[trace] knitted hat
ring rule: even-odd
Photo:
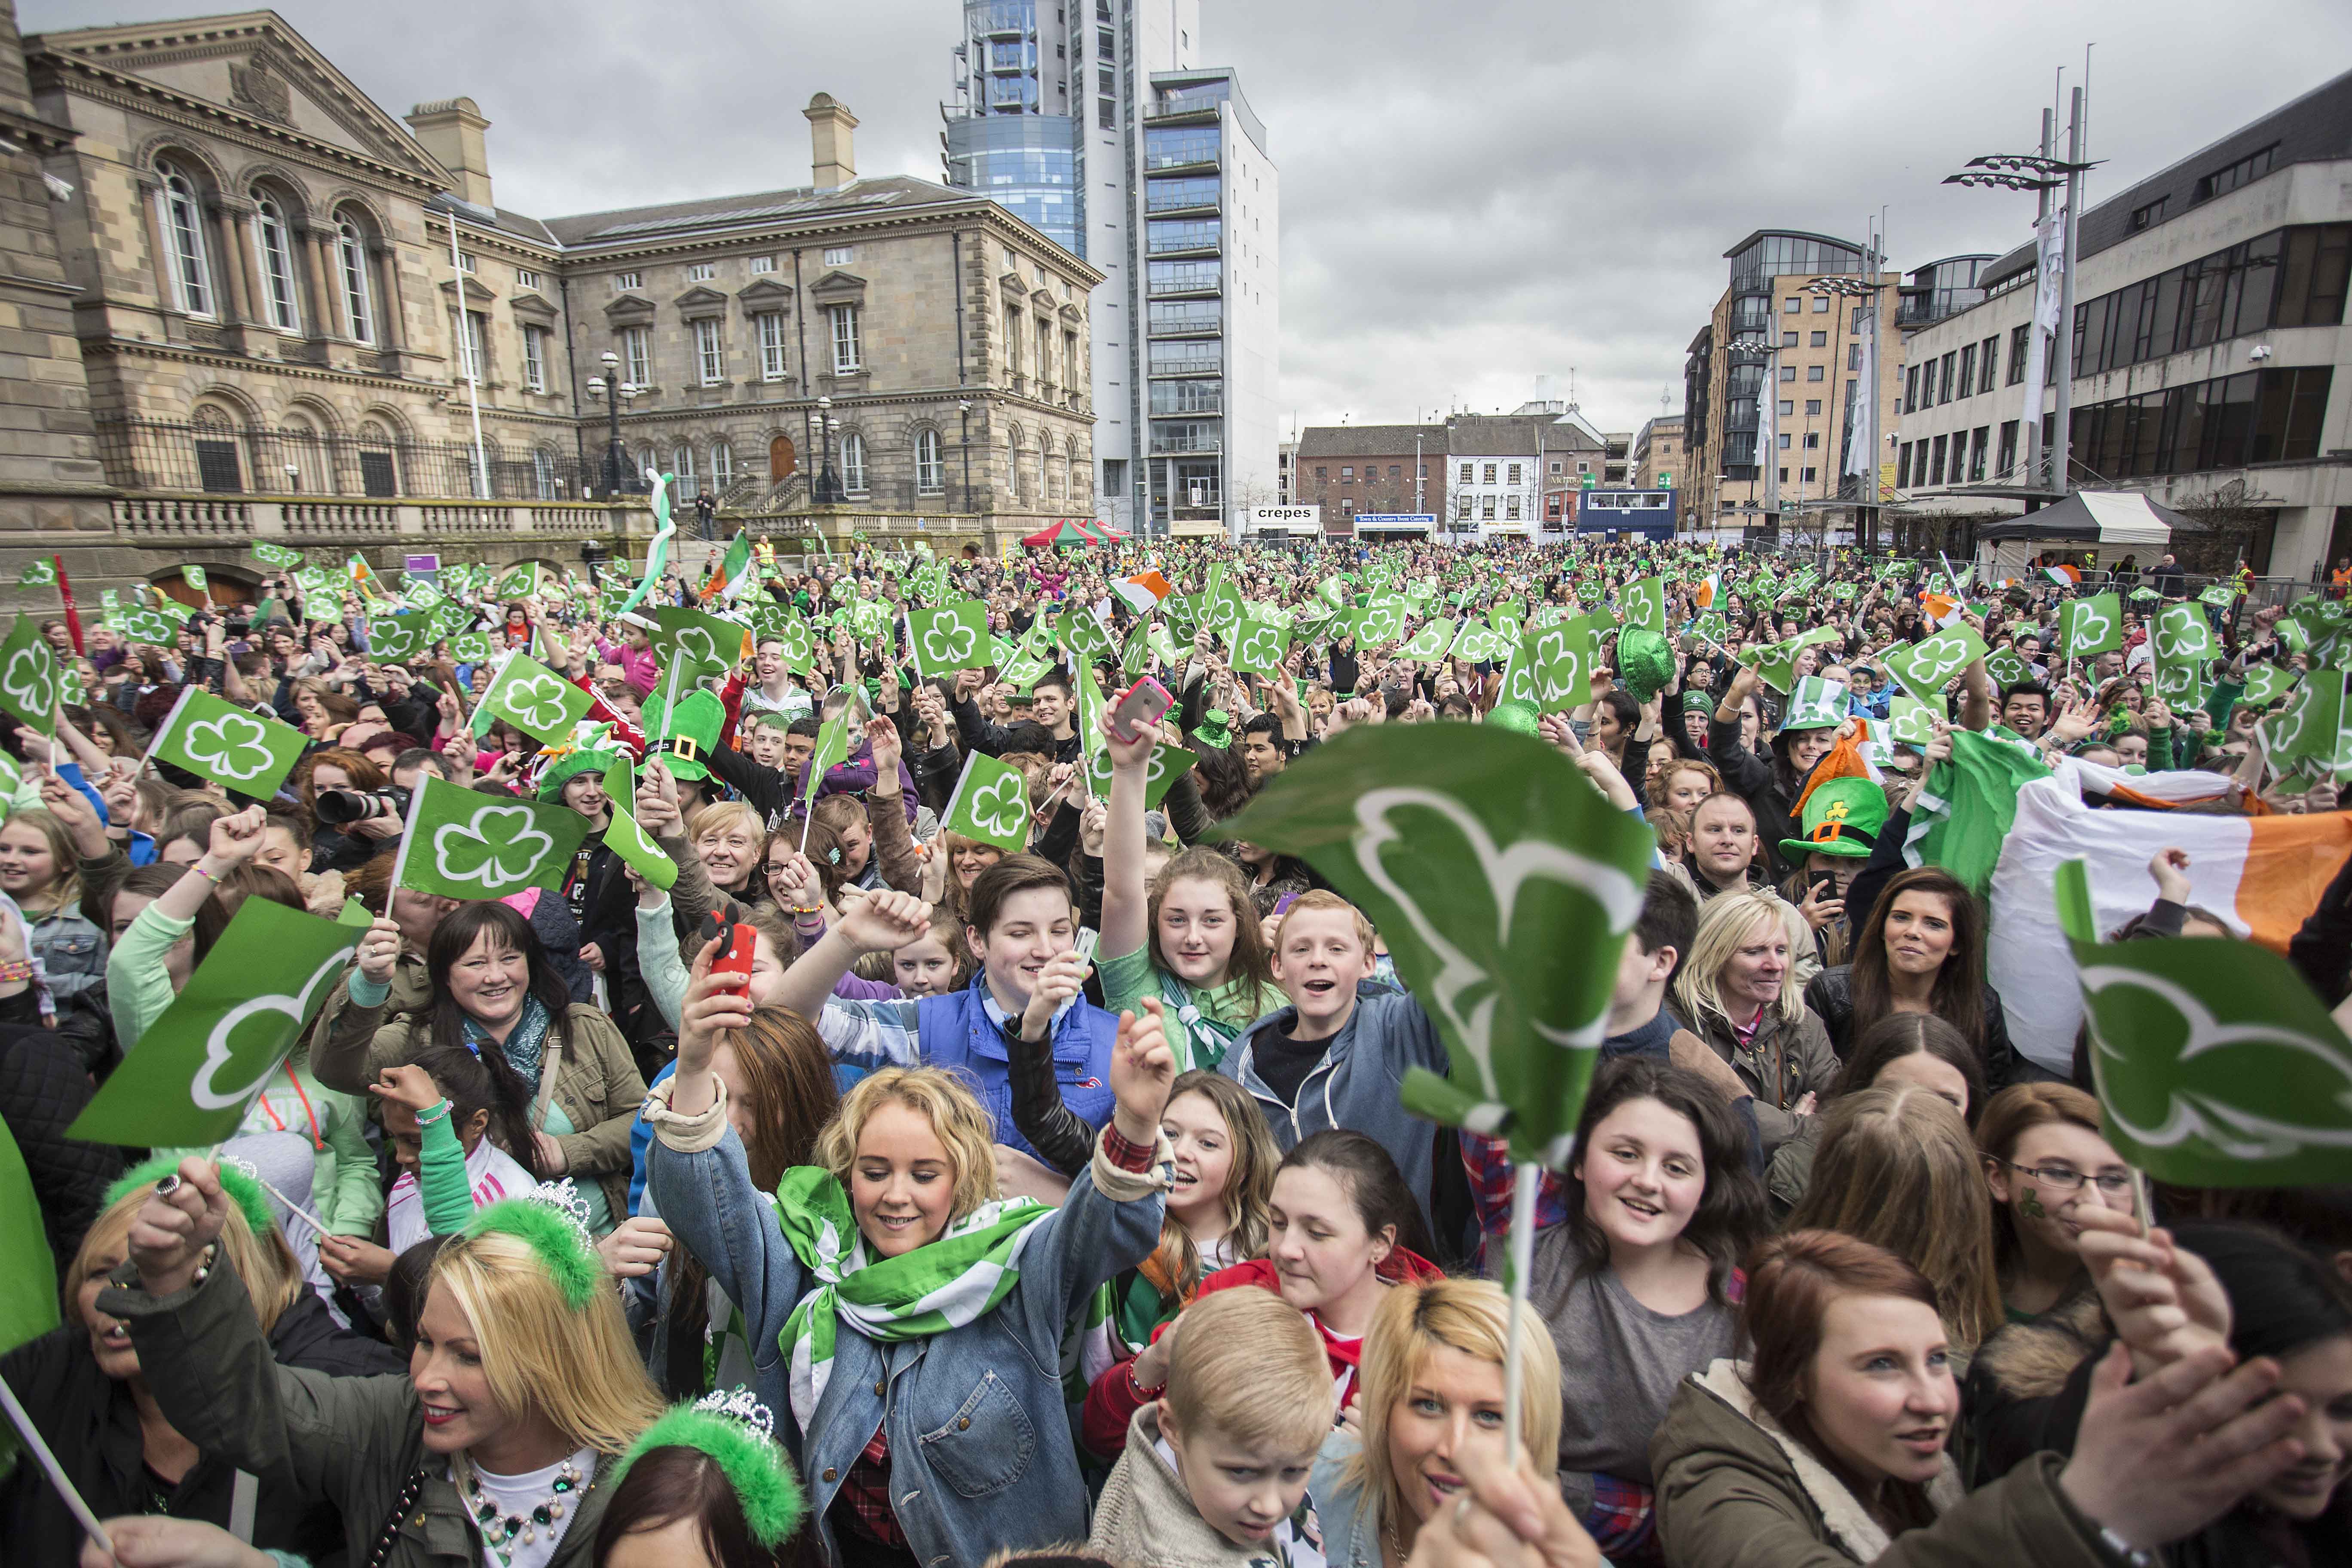
[[[1645,703],[1659,693],[1674,677],[1673,651],[1662,635],[1643,627],[1627,627],[1621,633],[1617,658],[1617,680],[1638,703]]]
[[[1889,808],[1884,789],[1866,778],[1850,776],[1832,779],[1818,786],[1806,800],[1801,815],[1802,837],[1780,841],[1782,856],[1800,865],[1807,854],[1817,853],[1841,858],[1867,858],[1886,822]]]
[[[664,710],[650,706],[646,711],[649,754],[659,755],[674,777],[698,781],[710,775],[704,759],[717,743],[727,721],[723,703],[712,693],[698,689],[680,699],[675,707]]]

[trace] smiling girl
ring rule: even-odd
[[[2090,1280],[2078,1255],[2074,1212],[2084,1205],[2133,1212],[2130,1168],[2103,1137],[2100,1106],[2090,1095],[2065,1084],[2016,1085],[1991,1097],[1976,1131],[1994,1212],[1993,1226],[2001,1298],[2010,1321],[2025,1321],[2048,1312],[2088,1289]]]

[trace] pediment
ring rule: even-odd
[[[495,292],[473,275],[466,274],[458,280],[445,280],[438,286],[445,295],[454,292],[461,280],[466,302],[469,307],[485,306],[495,303],[498,298]]]
[[[552,322],[557,314],[556,306],[537,292],[526,289],[516,294],[509,301],[510,308],[515,313]]]
[[[610,321],[634,323],[651,320],[656,310],[653,301],[642,296],[624,293],[604,307],[604,312]]]
[[[1041,287],[1031,291],[1030,299],[1033,305],[1042,312],[1049,314],[1054,312],[1059,302],[1057,297],[1050,290]]]
[[[728,301],[725,294],[706,285],[698,285],[677,296],[673,302],[682,311],[703,313],[724,310]]]
[[[738,292],[737,298],[749,305],[788,304],[793,292],[791,287],[781,283],[772,278],[762,277]]]
[[[274,12],[262,11],[205,19],[200,28],[181,21],[53,31],[26,39],[28,54],[47,53],[70,58],[92,70],[126,76],[278,132],[289,132],[324,145],[385,163],[446,189],[452,176],[416,142],[405,126],[377,106],[371,98]]]
[[[1064,302],[1059,306],[1058,313],[1062,320],[1075,325],[1083,325],[1087,320],[1086,314],[1075,302]]]
[[[1030,286],[1018,270],[1009,270],[1000,276],[999,283],[1006,291],[1016,294],[1025,294]]]
[[[862,295],[866,288],[866,280],[845,270],[837,268],[827,272],[810,285],[809,292],[813,298],[823,299]]]

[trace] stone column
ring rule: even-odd
[[[233,321],[253,322],[260,320],[247,264],[246,254],[238,231],[243,226],[239,204],[217,202],[207,205],[207,216],[213,219],[215,249],[220,253],[227,278],[226,302],[233,306],[234,315],[227,309],[217,313],[224,325]]]
[[[307,232],[306,237],[312,255],[313,275],[325,296],[316,335],[321,338],[347,338],[350,334],[342,306],[342,297],[332,229],[313,226]]]
[[[396,252],[391,247],[378,246],[371,248],[370,257],[383,285],[377,290],[381,307],[380,347],[398,353],[406,349],[404,296],[402,289]]]
[[[293,229],[298,268],[303,276],[304,290],[308,310],[308,330],[305,335],[312,339],[322,339],[332,335],[334,318],[329,302],[328,281],[318,240],[320,233],[316,226],[306,223]]]

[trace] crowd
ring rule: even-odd
[[[647,623],[586,584],[456,585],[464,627],[400,659],[371,648],[372,600],[271,571],[254,603],[204,607],[167,644],[53,620],[41,629],[78,683],[47,737],[8,721],[18,780],[0,828],[0,1106],[57,1279],[56,1308],[0,1368],[109,1539],[111,1559],[27,1452],[0,1481],[0,1542],[25,1564],[942,1568],[999,1560],[1112,1565],[1759,1564],[2316,1565],[2352,1560],[2352,1206],[2340,1189],[2149,1187],[2108,1142],[2090,1068],[2011,1041],[2030,996],[1997,987],[1982,868],[1919,843],[1955,752],[1990,739],[2035,766],[2095,763],[2098,809],[2156,813],[2151,777],[2211,774],[2204,814],[2334,811],[2334,769],[2274,766],[2258,725],[2321,660],[2297,615],[2129,584],[2118,647],[2070,659],[2060,629],[2095,582],[1978,583],[1938,561],[1769,557],[1661,543],[1270,550],[1181,542],[1120,555],[840,557],[760,574],[733,668],[672,680]],[[1213,832],[1322,745],[1367,725],[1500,723],[1553,745],[1656,841],[1568,1163],[1541,1174],[1517,1387],[1503,1277],[1515,1172],[1500,1141],[1414,1118],[1399,1084],[1449,1049],[1370,921],[1307,862]],[[349,967],[230,1138],[211,1148],[120,1149],[68,1134],[252,899],[369,921]],[[404,827],[425,780],[573,811],[589,828],[559,885],[471,902],[400,884]],[[145,753],[189,688],[283,721],[306,744],[283,790],[252,800]],[[592,700],[577,736],[534,736],[475,710],[510,653],[540,658]],[[1519,697],[1517,632],[1608,611],[1611,626],[1566,702]],[[2186,853],[2160,847],[2127,938],[2239,938],[2243,924],[2194,902]],[[979,601],[994,643],[961,671],[917,674],[909,608]],[[2323,1006],[2352,991],[2352,872],[2291,949]],[[957,785],[977,755],[1015,770],[1027,805],[1009,834],[957,832]],[[1955,626],[1984,648],[1923,703],[1888,664]],[[2167,699],[2157,619],[2185,605],[2209,645],[2201,689]],[[1286,634],[1270,664],[1210,623],[1222,595]],[[1148,673],[1173,700],[1128,739],[1103,709]],[[610,843],[625,816],[676,867],[656,879]],[[698,602],[673,573],[646,605]],[[748,931],[748,976],[718,961]],[[604,794],[626,757],[635,799]]]

